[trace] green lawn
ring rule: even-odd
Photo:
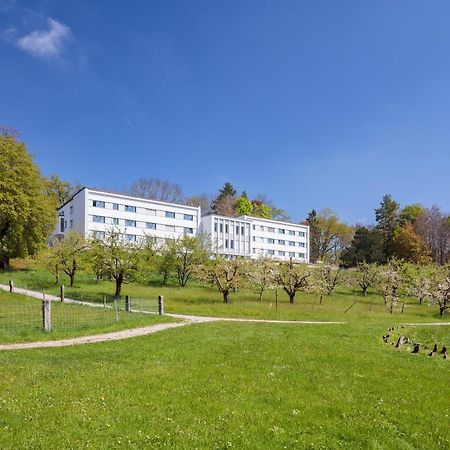
[[[383,342],[382,337],[391,326],[409,322],[440,321],[436,312],[411,300],[403,315],[387,313],[380,298],[372,294],[366,299],[360,298],[348,312],[343,313],[353,302],[353,292],[342,291],[318,305],[313,296],[299,296],[297,304],[291,306],[280,292],[280,307],[275,311],[273,292],[260,304],[255,293],[245,290],[232,297],[233,304],[224,305],[216,291],[195,286],[185,289],[131,285],[124,286],[124,294],[147,298],[164,295],[169,311],[213,315],[322,320],[339,319],[348,323],[340,325],[297,325],[218,322],[193,325],[139,338],[74,347],[6,352],[0,352],[0,448],[200,448],[279,449],[288,448],[335,449],[450,449],[450,398],[447,381],[450,376],[450,360],[428,357],[424,351],[416,355]],[[50,279],[43,272],[0,273],[0,283],[13,276],[18,286],[58,292]],[[96,300],[112,292],[112,284],[107,282],[97,284],[87,275],[82,275],[71,293]],[[405,330],[423,343],[450,343],[450,326],[436,327],[410,327]]]

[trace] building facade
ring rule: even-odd
[[[212,252],[227,257],[245,257],[254,259],[262,257],[268,257],[279,260],[287,260],[291,258],[299,262],[309,263],[309,226],[247,216],[241,216],[237,218],[231,218],[212,214],[202,217],[200,230],[210,236]]]
[[[201,213],[200,208],[144,199],[92,189],[83,188],[68,202],[59,209],[58,221],[54,236],[62,238],[72,230],[79,232],[88,237],[104,238],[107,230],[112,228],[120,230],[124,235],[127,242],[136,242],[148,235],[163,239],[177,239],[185,234],[192,235],[197,234],[199,228]]]
[[[121,230],[127,242],[137,242],[145,236],[153,236],[160,240],[180,238],[184,235],[196,235],[203,232],[209,238],[212,253],[228,258],[242,257],[255,259],[262,257],[268,257],[279,260],[287,260],[291,258],[299,262],[309,263],[309,226],[247,216],[242,216],[235,218],[212,214],[201,217],[201,208],[145,199],[93,189],[83,188],[58,210],[58,221],[53,237],[63,238],[72,230],[79,232],[88,237],[104,238],[109,228]]]

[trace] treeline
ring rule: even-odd
[[[365,297],[369,290],[378,292],[383,298],[386,309],[391,313],[404,311],[411,297],[416,298],[420,304],[426,303],[438,309],[440,317],[450,308],[450,267],[407,263],[396,258],[383,266],[361,262],[353,269],[344,269],[328,264],[307,265],[295,263],[291,260],[279,262],[264,257],[256,260],[239,259],[229,260],[219,257],[211,258],[208,243],[205,236],[185,236],[178,240],[159,241],[149,235],[141,243],[127,243],[123,234],[117,230],[110,230],[104,239],[87,239],[80,234],[72,231],[64,241],[57,240],[35,260],[38,268],[44,268],[53,274],[58,284],[63,273],[69,277],[71,287],[75,284],[77,272],[82,269],[95,275],[97,282],[103,279],[114,281],[116,298],[121,295],[123,284],[134,281],[147,285],[158,273],[164,283],[173,282],[183,289],[193,278],[207,286],[213,286],[222,294],[224,303],[229,303],[233,292],[243,287],[256,290],[261,302],[266,290],[281,289],[288,296],[290,303],[294,303],[299,293],[315,294],[320,304],[338,288],[358,288]]]

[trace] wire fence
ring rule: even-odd
[[[80,294],[76,300],[72,297],[64,302],[54,300],[45,300],[45,294],[42,300],[21,300],[0,301],[0,339],[19,335],[25,335],[31,332],[49,331],[60,332],[72,332],[92,330],[113,325],[118,323],[133,326],[133,323],[142,323],[149,314],[159,314],[163,312],[162,304],[163,298],[132,298],[128,296],[117,299],[109,296],[86,297]]]

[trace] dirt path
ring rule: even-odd
[[[156,333],[168,329],[186,326],[186,325],[218,321],[225,322],[267,323],[280,324],[307,325],[342,324],[346,322],[327,321],[303,321],[235,318],[199,316],[180,314],[169,314],[165,315],[182,321],[174,323],[157,324],[145,327],[136,328],[113,332],[67,339],[43,341],[39,341],[24,343],[0,344],[0,350],[14,350],[71,346],[115,340],[119,340]],[[33,298],[42,299],[43,294],[39,292],[14,287],[14,292],[18,294],[25,295]],[[99,304],[74,300],[66,298],[65,303],[77,304],[98,308],[104,306]],[[46,299],[53,301],[60,301],[59,297],[46,294]],[[0,290],[9,291],[9,286],[0,284]],[[146,312],[150,315],[155,313]]]

